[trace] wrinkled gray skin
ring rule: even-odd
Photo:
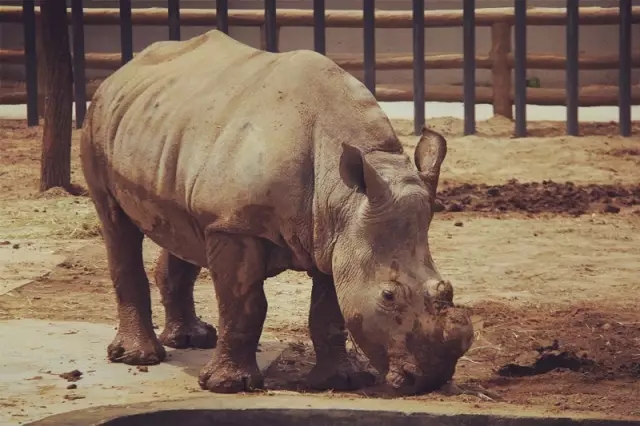
[[[187,41],[154,43],[111,76],[99,88],[88,111],[81,144],[82,168],[101,223],[118,307],[119,329],[108,349],[109,359],[130,364],[155,364],[165,359],[165,347],[215,347],[214,356],[200,373],[199,385],[214,392],[238,392],[264,387],[255,356],[267,309],[263,281],[285,270],[307,271],[313,282],[308,328],[318,357],[308,381],[313,388],[353,389],[373,383],[370,374],[354,370],[346,359],[346,329],[397,393],[408,394],[437,388],[452,378],[457,360],[470,347],[473,332],[468,317],[452,304],[452,287],[439,276],[429,252],[428,235],[440,167],[446,153],[446,141],[439,135],[426,129],[416,149],[414,165],[405,153],[387,118],[365,87],[328,59],[309,50],[272,54],[250,48],[215,30]],[[149,285],[142,261],[142,240],[145,235],[163,248],[155,273],[167,317],[164,330],[158,339],[152,327]],[[219,310],[218,331],[195,316],[192,286],[202,266],[210,269]]]

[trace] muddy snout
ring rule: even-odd
[[[450,380],[453,376],[457,359],[437,359],[434,357],[429,360],[429,366],[420,367],[412,363],[407,362],[394,365],[392,364],[385,377],[385,381],[393,393],[399,396],[406,396],[427,393],[438,389]],[[423,363],[427,357],[423,355],[421,356]]]
[[[451,306],[440,311],[439,313],[443,326],[443,339],[446,352],[457,359],[463,356],[471,347],[474,341],[474,331],[471,319],[467,312],[463,309],[457,307]]]
[[[437,310],[440,310],[445,308],[454,307],[453,303],[454,291],[453,287],[450,281],[439,280],[426,283],[428,292],[431,296],[432,303]]]
[[[450,307],[440,310],[437,315],[423,318],[417,325],[413,332],[407,335],[406,344],[407,353],[405,357],[390,360],[386,381],[396,394],[407,395],[426,393],[439,389],[453,378],[458,360],[467,352],[473,343],[474,333],[470,318],[465,311],[459,308]]]

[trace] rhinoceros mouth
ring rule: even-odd
[[[410,393],[417,392],[419,383],[419,376],[417,367],[411,365],[407,365],[400,368],[391,369],[386,376],[385,379],[394,391],[402,393]]]
[[[433,374],[422,374],[419,369],[412,365],[408,364],[398,368],[390,369],[385,378],[387,384],[395,394],[407,396],[432,392],[440,388],[451,379],[453,370],[447,366],[433,371]]]

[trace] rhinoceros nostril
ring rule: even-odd
[[[417,381],[417,377],[413,372],[409,371],[403,369],[404,381],[403,385],[406,387],[410,387],[412,388],[416,385]]]

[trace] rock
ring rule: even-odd
[[[604,213],[618,213],[620,212],[620,208],[616,206],[610,204],[606,204],[608,205],[605,205],[604,210],[603,208]]]
[[[496,196],[500,195],[500,189],[496,187],[492,187],[487,190],[487,194],[491,196]]]
[[[75,382],[81,379],[83,373],[76,369],[68,372],[62,373],[59,376],[69,382]]]

